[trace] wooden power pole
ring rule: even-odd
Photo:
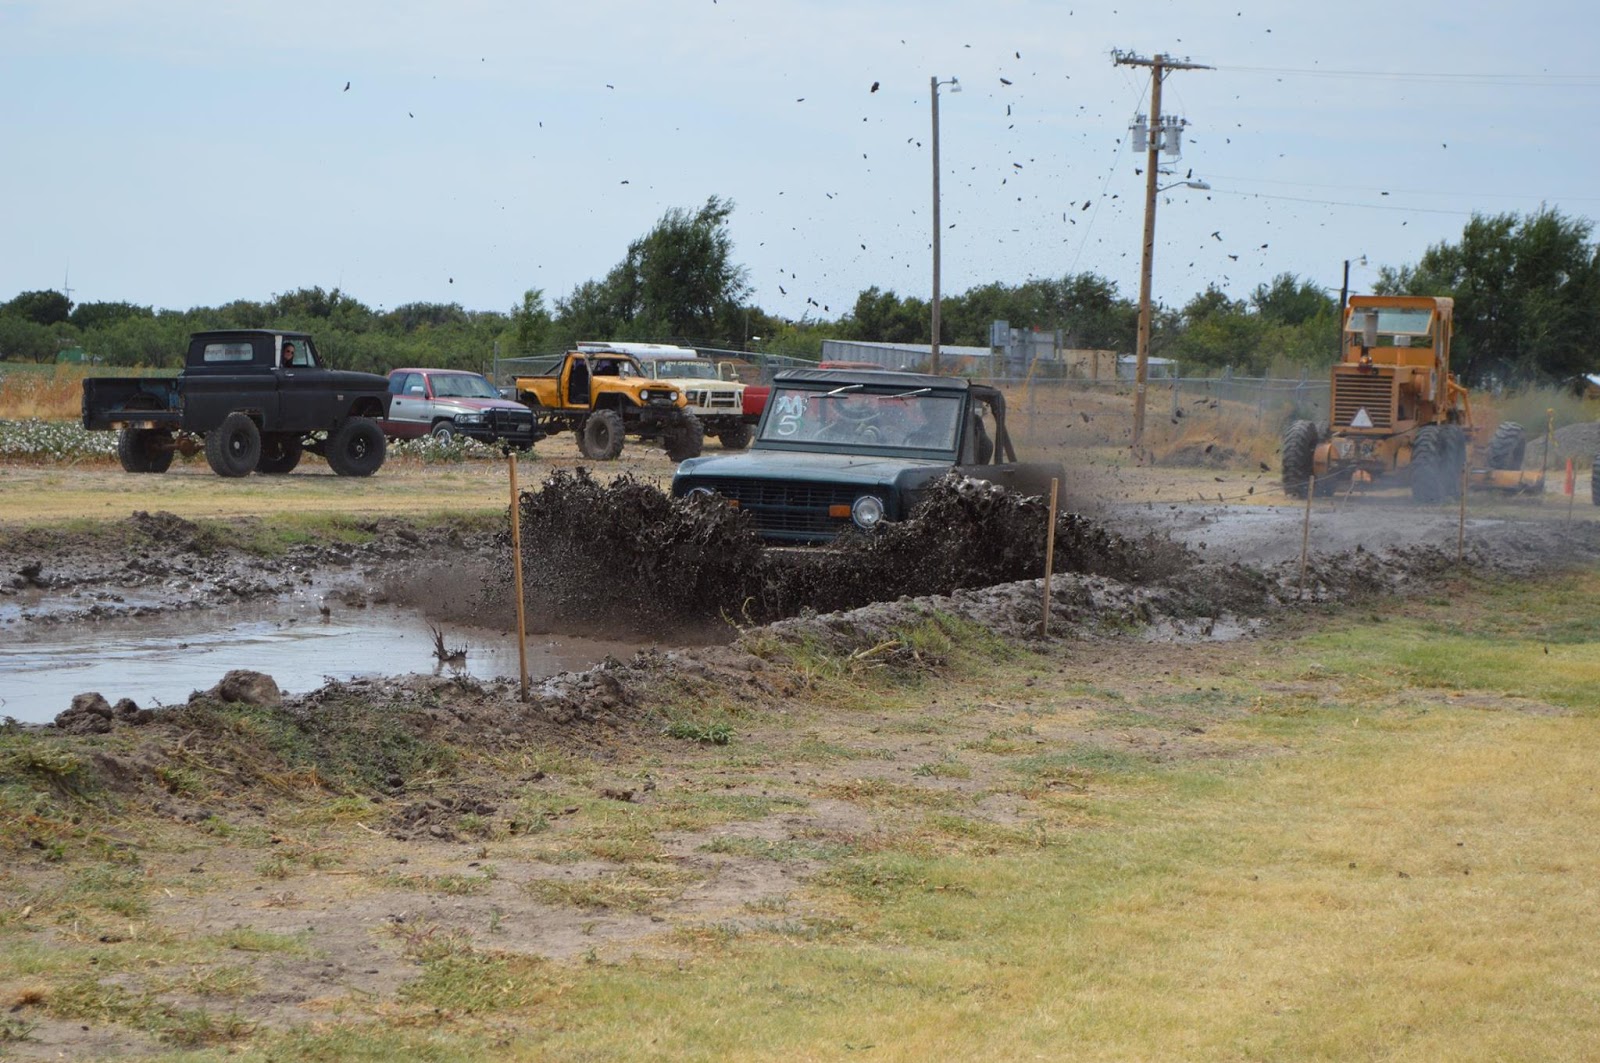
[[[1145,66],[1151,69],[1151,108],[1147,137],[1146,194],[1140,286],[1136,359],[1133,445],[1136,449],[1142,447],[1145,414],[1151,323],[1151,300],[1156,200],[1158,185],[1159,158],[1167,133],[1162,124],[1161,103],[1162,85],[1166,72],[1173,70],[1213,69],[1207,66],[1158,54],[1151,59],[1117,50],[1113,55],[1115,65]]]

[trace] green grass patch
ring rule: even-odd
[[[685,719],[670,722],[663,730],[663,734],[671,738],[703,744],[725,746],[732,741],[736,733],[731,724],[723,721],[704,722]]]
[[[1346,616],[1335,619],[1324,632],[1306,638],[1301,646],[1316,659],[1315,676],[1343,680],[1349,692],[1393,696],[1413,687],[1455,692],[1476,691],[1546,703],[1575,711],[1596,712],[1600,703],[1600,575],[1578,574],[1556,583],[1492,581],[1460,587],[1457,594],[1433,604],[1410,602],[1379,625]]]

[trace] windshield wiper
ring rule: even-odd
[[[885,397],[889,400],[897,400],[904,399],[930,393],[932,389],[928,387],[923,388]]]
[[[850,385],[845,385],[823,394],[817,397],[835,397],[845,393],[858,390],[864,386],[861,384],[852,384]]]

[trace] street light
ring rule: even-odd
[[[1178,187],[1185,187],[1198,190],[1211,190],[1209,183],[1203,180],[1185,180],[1176,182],[1161,187],[1156,191],[1164,192],[1170,189]]]
[[[931,312],[931,372],[937,376],[940,372],[940,277],[941,255],[939,113],[939,87],[949,85],[953,93],[962,91],[959,81],[956,77],[941,81],[934,75],[930,80],[932,117],[932,289]]]

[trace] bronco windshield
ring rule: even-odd
[[[780,386],[775,386],[768,400],[770,409],[761,428],[761,441],[779,443],[819,443],[866,450],[909,449],[948,452],[956,450],[961,404],[961,396],[922,388],[905,390],[867,389],[860,385],[846,385],[826,391]]]
[[[441,374],[432,376],[434,395],[439,398],[462,398],[495,399],[500,397],[497,391],[483,376],[475,374]]]

